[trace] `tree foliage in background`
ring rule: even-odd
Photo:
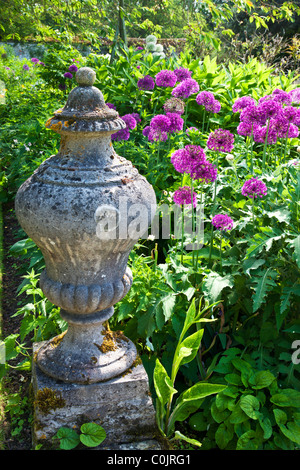
[[[126,35],[133,37],[146,37],[150,32],[165,38],[191,37],[195,41],[211,44],[217,49],[220,45],[223,37],[252,30],[251,25],[255,28],[280,28],[282,24],[294,23],[293,33],[297,33],[299,29],[296,20],[300,12],[300,1],[295,2],[276,0],[268,1],[234,0],[227,2],[219,0],[141,0],[137,2],[132,0],[119,0],[115,2],[103,0],[4,0],[1,2],[0,29],[1,40],[24,40],[31,38],[42,40],[48,37],[55,38],[60,34],[64,33],[64,39],[73,38],[86,39],[93,42],[102,37],[114,38],[117,32],[126,43]]]

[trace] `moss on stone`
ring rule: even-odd
[[[43,414],[47,414],[52,410],[54,410],[58,408],[63,408],[66,404],[64,399],[61,396],[61,395],[54,390],[46,387],[46,388],[38,390],[37,394],[34,402],[35,404]]]

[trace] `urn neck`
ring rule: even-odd
[[[71,161],[78,165],[90,165],[102,167],[110,166],[112,162],[114,151],[111,141],[111,133],[102,133],[101,136],[97,135],[90,135],[88,134],[79,136],[70,134],[64,135],[61,136],[61,141],[59,151],[57,156],[63,160]]]

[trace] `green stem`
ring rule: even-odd
[[[181,206],[182,210],[182,231],[181,248],[181,264],[183,264],[183,255],[184,239],[184,205]]]
[[[265,169],[266,157],[266,151],[268,139],[269,127],[270,123],[270,119],[268,120],[266,136],[263,150],[263,169]]]
[[[222,260],[222,232],[220,231],[221,236],[220,241],[220,262],[221,276],[223,276]]]
[[[195,231],[194,222],[194,214],[193,197],[193,180],[191,177],[191,202],[192,220],[192,233],[194,236],[194,229]],[[194,249],[192,251],[192,264],[194,268],[194,260],[195,256]],[[194,240],[194,238],[192,238],[192,243]]]
[[[251,135],[250,139],[251,153],[250,159],[251,165],[250,170],[251,168],[251,174],[253,174],[253,123],[252,126]]]
[[[202,127],[202,135],[204,132],[204,128],[206,113],[206,109],[204,108],[203,118]]]
[[[286,162],[286,152],[287,148],[288,134],[290,126],[290,122],[288,125],[288,127],[285,139],[284,155],[284,165]]]
[[[253,196],[252,203],[252,215],[253,231],[253,235],[251,236],[254,236],[255,230],[255,218],[254,209],[255,205],[254,207],[255,198]]]
[[[184,131],[186,130],[187,122],[188,108],[189,100],[187,99],[185,110],[184,125]]]
[[[198,267],[198,259],[199,255],[198,240],[197,241],[197,245],[196,260],[195,270],[197,273]],[[200,209],[202,206],[202,191],[200,191]],[[202,222],[200,221],[199,221],[200,223]]]

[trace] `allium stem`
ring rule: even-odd
[[[255,199],[253,195],[252,202],[252,220],[253,228],[253,232],[252,236],[254,236],[255,230],[255,216],[254,211],[255,203]]]
[[[288,135],[290,126],[290,122],[288,125],[288,127],[285,139],[284,154],[284,163],[286,163],[286,153],[287,147]]]
[[[206,113],[206,108],[204,108],[203,118],[202,127],[202,135],[204,132],[204,128]]]
[[[181,207],[182,211],[182,231],[181,248],[181,264],[183,264],[183,254],[184,238],[184,206],[182,203]]]
[[[186,129],[187,123],[188,107],[189,101],[187,98],[185,109],[184,125],[184,130],[183,128],[184,132]]]
[[[192,219],[192,234],[194,235],[195,228],[194,217],[194,213],[193,196],[193,180],[191,177],[191,199],[192,205],[191,203]],[[192,254],[192,264],[194,268],[194,262],[195,254],[193,249]],[[192,242],[194,239],[195,238],[192,238]]]
[[[220,229],[220,264],[221,276],[223,276],[222,260],[222,232]]]
[[[265,140],[263,152],[263,169],[265,169],[266,157],[266,149],[268,141],[268,135],[269,131],[270,119],[268,119],[267,130]]]
[[[250,140],[251,154],[251,155],[250,159],[251,163],[250,169],[252,174],[253,174],[253,123],[252,125]]]

